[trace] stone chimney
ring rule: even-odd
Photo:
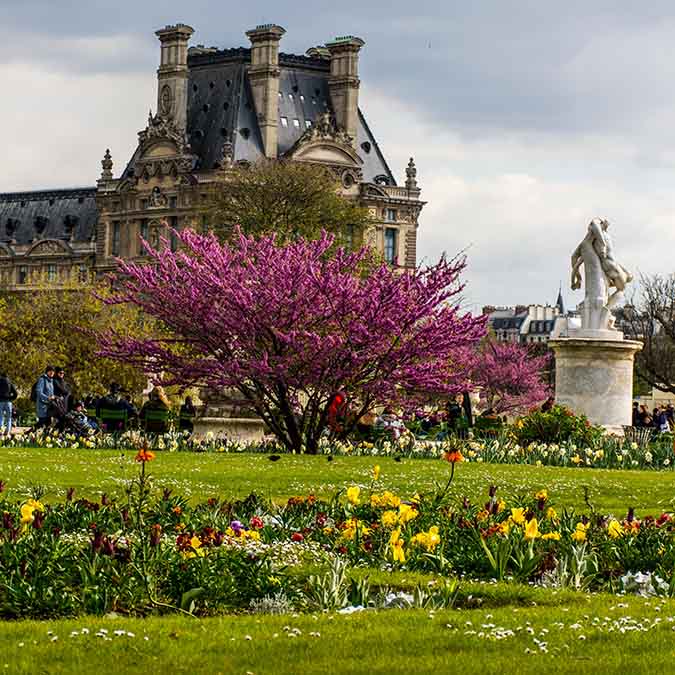
[[[279,65],[279,43],[286,30],[280,26],[273,24],[265,24],[248,31],[246,35],[251,42],[251,63],[248,74],[266,158],[275,159],[278,153],[278,115],[279,105],[278,101],[280,72]]]
[[[330,51],[330,66],[329,89],[337,127],[352,137],[355,147],[358,125],[358,94],[360,83],[358,72],[359,51],[365,42],[359,38],[351,36],[337,38],[325,46]]]
[[[188,75],[187,59],[188,55],[188,42],[194,31],[192,27],[181,23],[155,31],[161,43],[161,55],[160,66],[157,72],[158,76],[158,88],[157,113],[160,117],[172,120],[179,129],[185,130],[187,125]]]

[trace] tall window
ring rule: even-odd
[[[394,264],[396,262],[397,244],[397,230],[394,228],[386,228],[384,234],[384,253],[385,261],[390,264]]]
[[[348,250],[353,250],[355,241],[355,226],[352,224],[346,226],[344,236],[344,247]]]
[[[19,266],[18,271],[18,279],[17,277],[18,284],[26,284],[28,279],[28,270],[27,266]]]
[[[140,222],[140,237],[143,241],[148,242],[149,234],[149,225],[147,219],[142,219]],[[142,243],[139,239],[138,246],[139,244],[139,255],[145,255],[145,250]]]
[[[120,254],[120,245],[121,227],[119,221],[114,221],[112,225],[112,232],[111,251],[112,255],[117,256]]]
[[[47,280],[51,283],[56,281],[57,279],[57,268],[55,264],[49,264],[47,267]]]
[[[171,251],[175,252],[178,248],[178,238],[176,233],[178,230],[178,217],[174,216],[169,217],[170,233],[170,243]]]
[[[396,222],[397,218],[397,213],[396,209],[392,209],[388,208],[386,209],[385,210],[385,221],[388,222]]]

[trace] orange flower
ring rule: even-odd
[[[452,464],[459,463],[463,461],[463,454],[459,451],[453,451],[444,453],[444,459],[448,462]]]
[[[155,459],[155,453],[149,450],[142,448],[138,452],[135,458],[135,462],[141,462],[143,463],[151,461]]]
[[[179,506],[177,506],[172,509],[173,513],[177,515],[181,515],[182,511],[182,508]]]

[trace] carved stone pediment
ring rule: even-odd
[[[150,114],[147,127],[139,133],[139,152],[134,168],[134,175],[136,179],[142,179],[147,182],[154,177],[162,178],[167,177],[175,178],[180,174],[192,171],[195,161],[185,131],[177,126],[173,120],[159,115]]]
[[[285,155],[290,158],[301,161],[315,161],[323,164],[360,167],[364,162],[358,155],[353,146],[353,139],[345,132],[337,128],[333,119],[329,113],[323,113],[317,117],[315,124],[306,130]]]
[[[189,151],[189,146],[185,131],[177,127],[173,120],[163,116],[150,114],[147,127],[138,134],[139,140],[139,145],[143,154],[147,152],[151,146],[167,141],[172,142],[175,146],[177,154],[182,154]]]
[[[27,256],[33,256],[50,255],[61,256],[72,253],[72,249],[68,245],[61,241],[55,240],[44,240],[36,242],[26,253]]]
[[[372,184],[369,184],[362,186],[362,196],[376,198],[378,199],[381,198],[387,199],[388,197],[387,193],[382,189]]]

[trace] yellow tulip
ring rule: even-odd
[[[523,525],[525,522],[525,509],[521,507],[519,508],[511,508],[511,519],[515,524],[519,525]]]
[[[623,536],[623,530],[620,523],[616,519],[612,519],[609,524],[607,528],[608,535],[612,538],[615,539]]]
[[[396,562],[405,563],[405,553],[403,548],[404,542],[400,537],[400,529],[396,529],[391,534],[389,543],[392,551],[393,559]]]
[[[398,523],[398,515],[396,511],[391,510],[387,510],[382,514],[381,518],[381,522],[383,526],[387,528],[391,528],[395,527]]]
[[[398,518],[399,516],[399,522],[403,525],[417,517],[418,513],[416,509],[407,504],[400,504],[399,509]]]
[[[562,538],[561,537],[560,533],[556,532],[550,532],[552,533],[547,533],[543,535],[542,536],[542,540],[551,540],[558,541]]]
[[[532,518],[527,524],[525,528],[525,540],[531,541],[541,536],[539,530],[538,526],[538,522],[536,518]]]
[[[353,505],[357,505],[359,502],[360,488],[357,486],[353,486],[347,489],[347,498],[349,502]]]
[[[557,519],[557,513],[553,507],[548,507],[547,511],[546,512],[546,518],[553,521]]]
[[[579,542],[584,542],[587,538],[586,532],[589,526],[588,524],[584,525],[581,521],[576,526],[575,530],[571,536],[574,541]]]
[[[373,469],[373,480],[376,481],[379,479],[380,473],[381,470],[379,465],[375,465]]]
[[[535,494],[535,498],[538,500],[545,501],[548,499],[548,495],[547,490],[543,489],[545,490],[541,490]]]

